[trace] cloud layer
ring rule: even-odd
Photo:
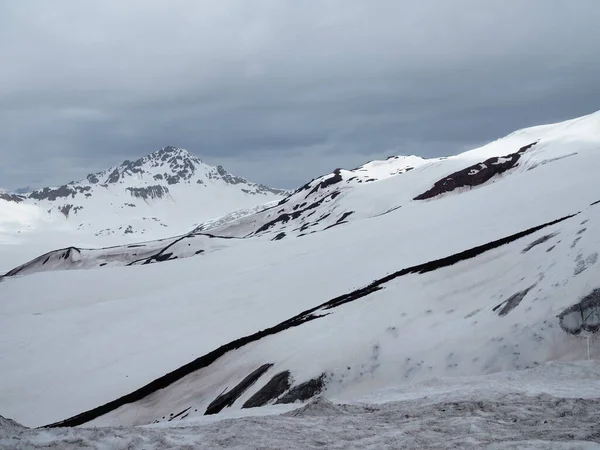
[[[184,147],[213,164],[221,163],[233,172],[273,186],[292,187],[341,165],[346,167],[391,154],[447,155],[475,146],[526,126],[567,119],[600,109],[600,3],[596,0],[454,0],[376,0],[369,2],[358,0],[257,0],[253,1],[145,0],[96,2],[24,0],[0,5],[0,51],[3,56],[0,85],[0,186],[11,188],[61,183],[171,144]]]

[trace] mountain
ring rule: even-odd
[[[600,112],[562,123],[524,129],[482,147],[446,158],[397,157],[318,177],[266,209],[200,223],[195,230],[166,239],[94,250],[73,246],[47,253],[10,271],[0,282],[0,353],[3,357],[0,396],[2,414],[28,426],[129,426],[153,424],[157,427],[198,424],[204,415],[228,417],[283,412],[329,417],[335,411],[348,419],[362,398],[375,403],[401,397],[405,403],[395,406],[405,421],[435,398],[436,411],[477,416],[488,407],[507,412],[501,421],[516,417],[501,395],[490,401],[489,392],[477,391],[477,401],[466,406],[464,391],[496,383],[497,379],[544,377],[560,362],[551,389],[517,387],[513,399],[535,391],[537,408],[558,407],[563,384],[577,398],[600,397],[585,363],[567,364],[600,356],[596,334],[600,327],[600,191],[597,187],[597,169],[600,165]],[[444,389],[461,379],[461,391],[453,397]],[[309,404],[306,410],[297,407],[318,395],[329,400]]]
[[[7,208],[6,202],[37,206],[46,220],[63,222],[67,221],[76,230],[92,232],[98,236],[114,234],[154,234],[162,228],[169,228],[173,233],[188,230],[200,221],[217,217],[238,209],[251,208],[282,197],[287,191],[268,187],[231,174],[220,165],[215,167],[207,165],[184,149],[168,146],[135,161],[125,161],[119,165],[97,173],[88,174],[86,178],[56,187],[48,187],[21,194],[4,192],[0,194],[0,208]]]

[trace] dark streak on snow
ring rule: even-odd
[[[503,302],[493,308],[494,313],[497,309],[502,308],[498,313],[499,316],[505,316],[519,305],[526,295],[535,285],[534,285],[522,291],[516,293]]]
[[[189,407],[172,416],[168,419],[169,422],[180,416],[185,413],[191,409],[191,407]]]
[[[559,233],[550,233],[552,234],[545,235],[537,239],[532,242],[522,250],[522,253],[526,253],[534,247],[547,241],[558,234]]]
[[[367,295],[381,289],[382,285],[396,278],[409,274],[421,274],[437,270],[441,268],[450,266],[459,262],[473,258],[481,254],[517,240],[549,226],[559,223],[575,216],[580,213],[576,213],[520,232],[504,238],[481,245],[443,258],[400,270],[373,282],[369,285],[348,294],[343,295],[331,300],[314,310],[322,309],[326,310],[334,308]]]
[[[323,229],[326,230],[341,224],[348,223],[348,222],[344,220],[355,212],[353,211],[348,211],[350,212],[345,212],[334,224],[327,226],[327,227]]]
[[[374,216],[371,217],[375,218],[373,217],[379,217],[397,210],[401,208],[402,205],[400,205],[389,209],[382,213],[378,214]]]

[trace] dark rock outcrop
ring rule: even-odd
[[[125,189],[134,197],[141,198],[145,200],[152,199],[162,198],[169,193],[169,188],[159,185],[150,186],[138,188],[129,187]]]
[[[535,142],[521,148],[518,152],[500,157],[493,157],[486,160],[484,162],[473,165],[454,173],[436,182],[432,188],[414,198],[414,200],[426,200],[442,194],[454,191],[456,189],[464,187],[474,187],[483,184],[495,176],[515,167],[522,154],[537,143]]]
[[[94,174],[88,174],[87,177],[88,182],[92,183],[90,184],[95,184],[99,183],[99,181],[98,177]]]
[[[24,196],[15,194],[8,193],[4,193],[0,192],[0,199],[5,201],[18,203],[22,202],[25,198]]]
[[[597,333],[600,329],[600,288],[596,288],[579,302],[566,309],[558,316],[560,326],[566,333],[577,335],[584,331],[593,333]]]
[[[327,187],[338,183],[342,181],[341,170],[339,168],[334,170],[333,175],[328,178],[322,181],[315,186],[306,196],[307,197],[319,190],[327,188]]]
[[[53,201],[59,198],[66,198],[70,197],[74,198],[77,193],[83,193],[87,192],[91,190],[91,186],[64,185],[56,188],[51,188],[47,187],[40,190],[33,191],[28,197],[37,200],[44,200]]]
[[[66,218],[68,218],[70,212],[73,207],[73,205],[71,204],[64,204],[66,205],[59,206],[58,209]]]
[[[323,374],[317,378],[312,379],[296,386],[291,389],[284,395],[276,401],[276,404],[282,404],[293,403],[297,401],[305,401],[322,392],[325,385],[325,374]]]
[[[268,230],[272,227],[279,223],[285,224],[291,220],[294,220],[298,218],[306,212],[316,208],[324,202],[328,198],[334,199],[340,193],[334,192],[331,194],[327,195],[319,200],[302,209],[295,210],[290,213],[283,213],[274,219],[265,223],[260,227],[256,230],[254,234],[257,234]]]
[[[263,406],[276,399],[291,387],[290,378],[290,372],[286,370],[277,374],[264,386],[244,403],[241,409]]]
[[[218,396],[214,401],[210,403],[204,415],[210,415],[219,413],[224,408],[230,406],[251,386],[274,364],[264,364],[245,377],[239,384],[229,391]]]

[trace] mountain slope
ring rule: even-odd
[[[213,238],[195,232],[160,248],[165,262],[90,270],[30,271],[30,275],[5,278],[0,284],[0,318],[0,354],[4,355],[0,394],[3,414],[27,425],[78,425],[139,425],[303,400],[318,394],[351,401],[382,388],[393,388],[442,376],[470,376],[537,366],[549,361],[587,359],[587,346],[581,335],[595,331],[600,245],[600,202],[596,169],[600,164],[600,113],[573,121],[519,132],[473,151],[445,159],[427,160],[398,175],[353,185],[352,174],[340,171],[313,181],[277,206],[209,230]],[[302,215],[264,227],[285,213],[289,214],[324,199],[310,210],[334,216],[355,211],[337,226],[326,229],[327,217],[309,230],[300,231]],[[598,341],[590,341],[591,356],[598,358]],[[193,254],[213,242],[217,251]]]

